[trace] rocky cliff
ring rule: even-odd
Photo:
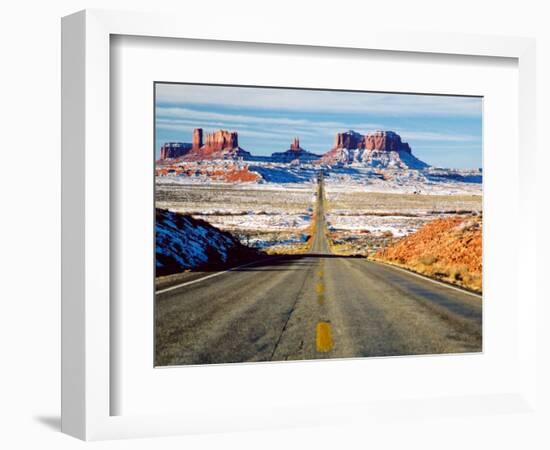
[[[295,162],[299,163],[306,162],[311,162],[319,160],[321,156],[310,152],[300,147],[299,138],[295,137],[292,141],[289,149],[283,152],[276,152],[271,155],[271,161],[276,162],[288,163]]]
[[[225,130],[219,130],[215,132],[204,135],[202,128],[197,128],[193,130],[192,143],[177,143],[178,147],[171,148],[176,144],[170,143],[164,144],[161,150],[160,161],[171,159],[179,158],[183,161],[195,161],[225,159],[248,159],[252,155],[238,146],[238,133]]]
[[[232,132],[224,130],[220,130],[213,133],[206,135],[204,146],[204,151],[214,152],[228,149],[232,149],[238,147],[238,136],[237,132]]]
[[[362,135],[352,130],[341,133],[337,133],[335,141],[334,148],[361,149],[387,151],[403,151],[411,154],[410,146],[406,143],[402,142],[401,137],[396,133],[392,131],[383,131],[379,130],[372,133],[367,133],[366,135]]]
[[[352,130],[346,131],[348,132],[337,133],[335,141],[333,148],[345,148],[349,149],[364,148],[364,137],[360,134]]]
[[[364,136],[364,148],[368,150],[394,151],[407,153],[411,154],[411,149],[408,143],[402,142],[401,137],[396,133],[392,131],[376,131],[376,132],[368,134]]]
[[[160,150],[160,160],[164,160],[175,159],[183,156],[190,152],[193,146],[189,143],[175,142],[164,143]]]
[[[203,132],[202,128],[197,128],[193,130],[192,139],[192,147],[195,151],[196,150],[200,149],[203,145]]]
[[[299,144],[299,139],[300,138],[296,137],[292,140],[290,147],[290,150],[297,151],[301,150],[300,143]]]
[[[337,133],[333,148],[323,155],[322,162],[326,164],[340,164],[363,163],[368,166],[384,168],[401,168],[422,169],[429,166],[413,156],[409,144],[402,141],[401,137],[396,133],[392,131],[377,131],[363,135],[352,130],[341,133]]]

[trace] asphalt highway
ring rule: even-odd
[[[419,276],[397,268],[369,261],[364,258],[346,257],[332,254],[326,235],[324,183],[321,175],[318,182],[314,227],[309,254],[277,257],[223,272],[189,273],[189,281],[180,280],[178,284],[157,291],[155,303],[155,362],[156,366],[259,361],[268,361],[475,352],[482,351],[482,302],[479,296]]]

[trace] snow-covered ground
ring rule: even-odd
[[[220,231],[209,224],[184,215],[179,215],[169,211],[157,209],[156,214],[155,234],[156,242],[156,265],[157,275],[163,275],[180,272],[180,271],[209,265],[224,264],[228,262],[232,254],[240,250],[239,241],[229,234]]]
[[[265,163],[263,164],[258,163],[249,165],[248,169],[261,175],[263,182],[268,183],[288,184],[297,183],[310,183],[315,177],[318,169],[314,166],[310,164],[293,165],[287,164]]]
[[[310,215],[302,214],[289,214],[282,211],[278,213],[264,214],[256,214],[252,211],[242,215],[208,215],[194,214],[193,217],[203,219],[216,226],[226,230],[230,230],[253,231],[257,230],[268,231],[285,231],[291,229],[299,231],[304,231],[309,226],[311,218]]]
[[[416,217],[402,216],[349,215],[327,214],[327,221],[330,229],[354,232],[367,232],[375,234],[383,234],[389,232],[395,237],[402,237],[415,231],[426,223],[434,218],[428,215]]]
[[[454,181],[450,183],[445,181],[445,186],[438,186],[434,189],[428,190],[425,183],[422,190],[405,189],[389,182],[386,190],[376,188],[372,189],[353,183],[326,183],[326,192],[328,207],[327,221],[329,225],[332,238],[342,251],[350,253],[370,254],[390,244],[394,240],[412,233],[434,219],[458,214],[465,215],[482,213],[482,203],[481,188],[479,184],[459,182]],[[388,182],[380,180],[382,186]]]
[[[171,183],[169,177],[157,177],[163,180],[156,185],[156,206],[176,212],[190,215],[195,218],[204,220],[222,230],[228,231],[240,239],[241,243],[258,248],[265,248],[302,242],[310,224],[315,200],[315,184],[311,182],[296,184],[292,183],[286,184],[269,183],[253,185],[237,184],[232,185],[222,184],[208,184],[184,183],[180,180]]]
[[[211,180],[203,176],[156,176],[156,206],[204,220],[222,230],[229,231],[246,245],[260,248],[301,243],[307,234],[315,203],[316,175],[323,169],[327,202],[327,220],[332,231],[345,239],[360,236],[364,242],[366,236],[391,236],[396,238],[414,232],[427,222],[443,215],[458,213],[463,214],[480,213],[482,209],[482,173],[478,170],[455,170],[428,168],[421,170],[397,169],[378,169],[361,164],[339,165],[330,167],[307,164],[296,165],[267,162],[251,162],[247,169],[261,176],[261,181],[256,183],[245,182],[225,183]]]
[[[262,233],[260,236],[247,235],[242,238],[241,241],[245,245],[259,249],[266,250],[270,248],[283,246],[287,247],[291,247],[298,244],[302,244],[307,241],[308,235],[305,233],[298,234],[294,233],[290,234],[286,237],[280,234],[272,234],[273,238],[269,238],[269,234]]]
[[[370,167],[362,163],[356,163],[343,165],[323,166],[312,164],[288,164],[268,162],[250,162],[249,164],[241,163],[242,167],[246,167],[251,173],[259,175],[258,182],[249,182],[231,183],[232,186],[245,188],[249,186],[262,187],[266,189],[297,189],[301,186],[308,186],[312,185],[317,173],[322,169],[325,174],[326,186],[332,190],[375,192],[416,193],[430,195],[461,194],[481,194],[482,188],[482,173],[476,169],[469,170],[447,169],[442,169],[430,167],[420,170]],[[229,184],[214,180],[202,174],[190,176],[181,174],[179,175],[157,176],[157,185],[170,184],[220,186],[225,186]],[[223,171],[228,162],[220,160],[218,169]],[[216,166],[216,162],[211,160],[210,164],[212,171]]]
[[[393,169],[379,170],[357,165],[351,165],[343,167],[335,167],[325,172],[327,190],[346,192],[350,191],[369,192],[412,193],[429,195],[476,194],[481,195],[482,189],[482,178],[480,173],[474,170],[470,171],[447,170],[430,168],[422,171],[414,170]]]

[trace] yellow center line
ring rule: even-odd
[[[331,324],[327,322],[318,322],[316,329],[316,348],[317,352],[327,353],[331,351],[333,346],[333,342],[331,328]]]
[[[317,299],[319,304],[322,305],[324,304],[325,294],[325,287],[322,278],[317,282],[316,287]]]
[[[324,285],[322,281],[321,281],[316,284],[316,291],[318,295],[323,295],[325,290],[325,289]]]

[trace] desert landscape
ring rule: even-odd
[[[335,132],[324,153],[305,150],[299,136],[289,136],[288,148],[261,155],[240,146],[238,130],[214,130],[208,133],[198,126],[191,131],[189,141],[161,142],[155,167],[156,247],[156,365],[165,365],[364,356],[476,352],[481,351],[482,237],[483,213],[481,168],[443,168],[417,158],[413,147],[395,131],[376,130],[362,134],[353,130]],[[404,322],[412,320],[425,325],[422,331],[412,329]]]
[[[400,265],[409,269],[481,292],[481,271],[482,177],[479,170],[456,171],[431,168],[416,160],[412,169],[403,162],[398,150],[390,164],[385,161],[373,169],[369,163],[342,163],[333,153],[316,159],[299,147],[299,141],[295,140],[287,152],[278,153],[271,159],[256,160],[250,153],[241,150],[227,155],[222,148],[211,160],[193,153],[189,156],[160,159],[157,168],[156,207],[205,221],[219,230],[230,233],[244,246],[256,250],[258,255],[307,253],[306,244],[311,235],[311,222],[315,204],[316,174],[323,172],[326,186],[327,206],[326,217],[332,251],[336,254],[361,256]],[[469,272],[475,269],[461,256],[450,259],[442,252],[429,247],[417,249],[413,261],[405,252],[398,253],[394,247],[403,240],[399,248],[412,241],[403,239],[423,229],[423,237],[436,225],[451,224],[460,227],[470,223],[478,224],[479,244],[475,250],[479,263],[475,282],[468,281],[470,277],[458,275],[467,265]],[[454,241],[451,236],[441,237],[436,246],[441,249],[446,246],[445,240]],[[342,134],[336,136],[335,149],[343,141]],[[408,159],[414,158],[411,152],[406,152]],[[196,268],[189,265],[179,270]],[[238,139],[235,131],[232,139]],[[443,271],[441,264],[448,266]]]

